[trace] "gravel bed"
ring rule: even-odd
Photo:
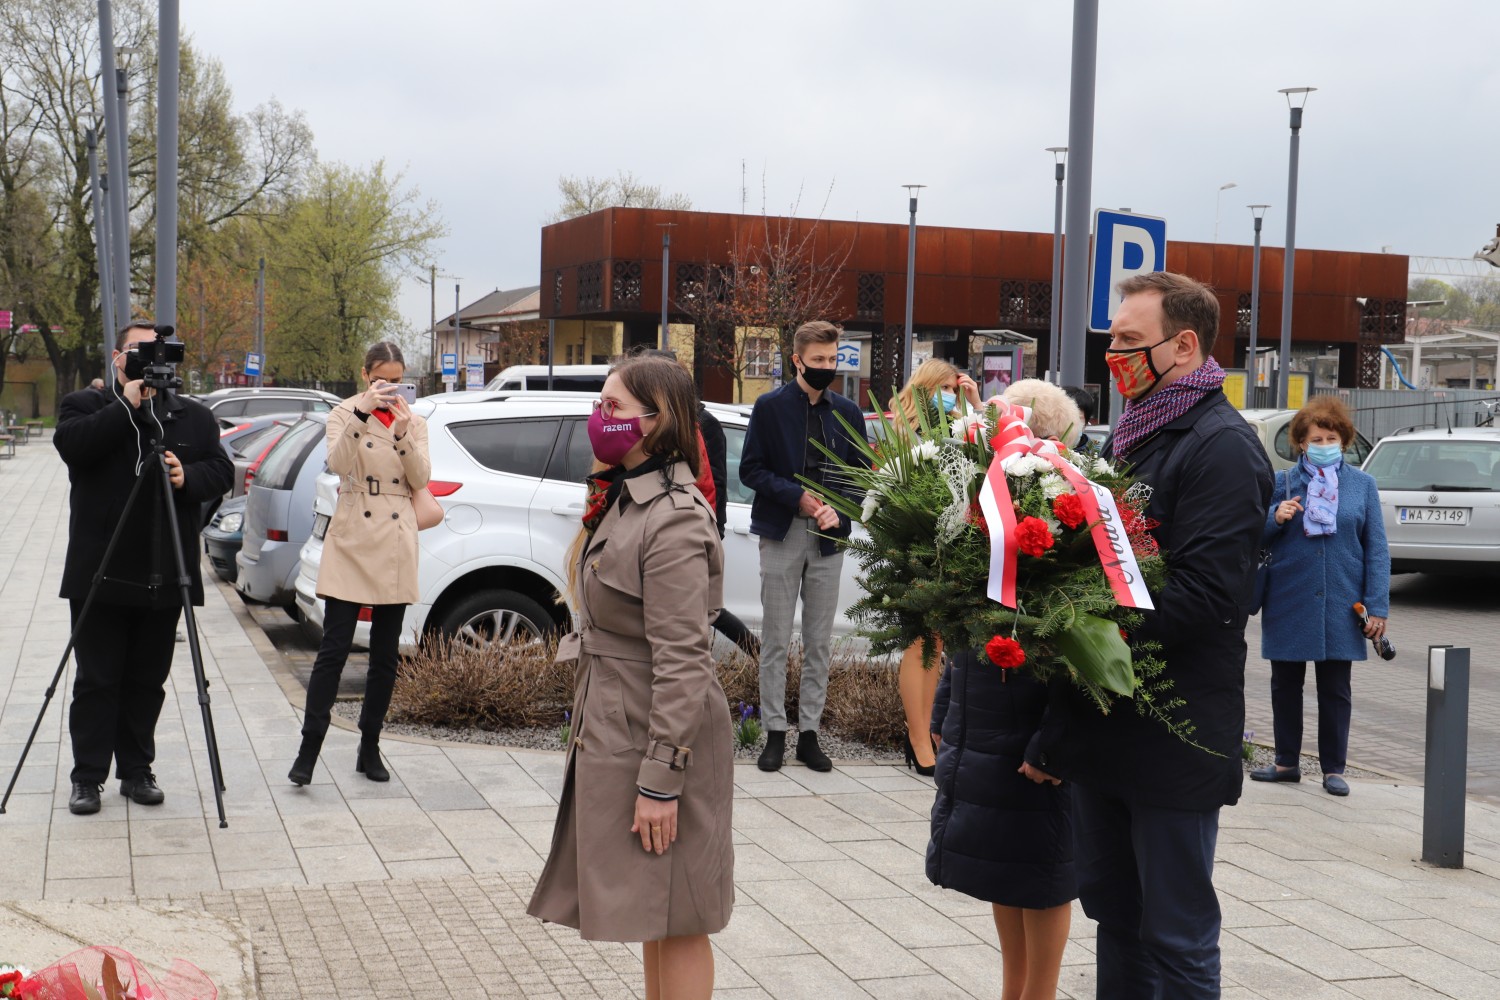
[[[383,730],[393,735],[415,736],[429,739],[502,746],[523,749],[560,751],[564,749],[558,727],[510,728],[491,730],[472,728],[455,728],[387,722]],[[819,742],[824,753],[834,760],[888,763],[902,763],[903,755],[897,750],[876,747],[828,733],[820,733]],[[336,702],[334,710],[340,717],[353,721],[358,719],[362,703],[358,700]],[[754,746],[736,746],[736,758],[755,759],[765,744],[763,736]],[[795,747],[796,733],[788,733],[787,759],[791,759]]]
[[[537,750],[562,751],[564,747],[558,727],[508,728],[493,730],[419,725],[387,722],[384,730],[394,735],[416,736],[429,739]],[[829,733],[820,733],[820,747],[833,760],[902,764],[904,755],[896,749],[876,747]],[[1270,747],[1254,745],[1252,759],[1245,763],[1245,771],[1273,763],[1274,753]],[[1321,769],[1316,755],[1302,754],[1301,767],[1304,780],[1321,780]],[[358,720],[362,702],[358,700],[340,700],[333,710],[340,716],[351,721]],[[763,737],[750,747],[736,745],[736,758],[755,759],[765,745]],[[1380,778],[1380,774],[1350,766],[1345,773],[1349,778]],[[787,741],[787,758],[791,760],[797,735],[790,731]]]

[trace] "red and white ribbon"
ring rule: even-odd
[[[1114,498],[1108,489],[1093,483],[1061,455],[1055,442],[1036,439],[1027,425],[1030,410],[998,399],[992,401],[999,410],[996,433],[991,438],[995,453],[977,497],[990,526],[991,554],[987,596],[1008,607],[1017,607],[1016,586],[1017,553],[1015,511],[1005,473],[1025,456],[1037,456],[1047,461],[1070,484],[1082,502],[1102,568],[1120,605],[1147,609],[1154,608]]]

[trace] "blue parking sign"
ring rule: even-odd
[[[252,352],[247,352],[245,362],[243,369],[244,374],[248,376],[257,376],[261,374],[261,370],[263,363],[263,359],[262,355]]]
[[[441,356],[441,371],[444,376],[456,376],[458,367],[458,355],[455,353],[443,353]]]
[[[1091,251],[1088,331],[1106,334],[1121,301],[1117,288],[1119,283],[1135,275],[1166,270],[1166,219],[1118,211],[1100,209],[1095,212],[1094,237]]]

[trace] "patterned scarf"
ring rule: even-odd
[[[1147,397],[1127,402],[1123,413],[1112,432],[1111,451],[1113,458],[1125,459],[1143,441],[1199,403],[1209,392],[1220,387],[1225,379],[1225,372],[1211,356],[1197,369]]]
[[[1318,467],[1309,462],[1304,454],[1300,461],[1301,471],[1309,478],[1302,521],[1305,537],[1331,536],[1336,534],[1336,522],[1338,506],[1339,469],[1343,461],[1324,467]]]
[[[608,512],[614,505],[623,489],[625,480],[653,471],[661,469],[668,465],[668,456],[655,454],[634,469],[628,471],[618,466],[590,475],[585,479],[588,489],[582,522],[585,530],[589,535],[593,535]]]

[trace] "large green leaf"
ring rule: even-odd
[[[1093,615],[1085,614],[1079,616],[1070,629],[1055,636],[1053,640],[1058,650],[1082,676],[1106,690],[1125,696],[1133,696],[1136,682],[1132,668],[1131,652],[1120,633],[1119,626],[1113,622]]]

